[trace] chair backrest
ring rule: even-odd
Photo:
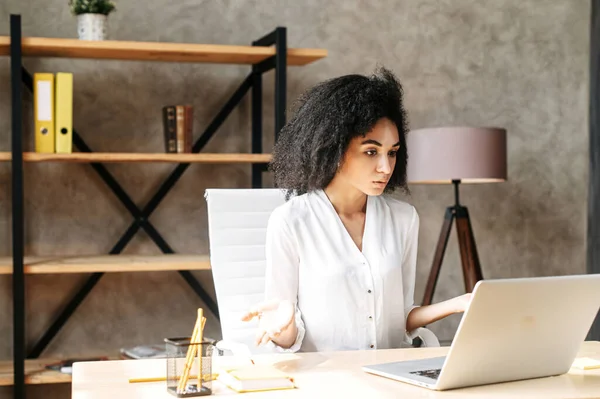
[[[206,189],[205,196],[207,202],[210,260],[221,324],[222,336],[224,340],[246,344],[252,353],[269,352],[261,347],[257,348],[254,344],[257,328],[256,320],[249,322],[240,321],[241,315],[253,305],[264,300],[266,262],[265,257],[266,228],[270,214],[278,206],[285,202],[285,193],[278,189]]]

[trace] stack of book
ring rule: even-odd
[[[163,120],[165,143],[165,149],[167,153],[192,153],[193,125],[193,107],[190,105],[169,105],[163,107]]]

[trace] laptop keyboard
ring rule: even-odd
[[[433,379],[435,380],[438,379],[441,369],[430,369],[426,370],[422,370],[410,372],[409,373]]]

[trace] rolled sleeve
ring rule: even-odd
[[[305,329],[303,321],[301,315],[301,313],[296,306],[295,320],[297,328],[297,332],[296,339],[293,345],[288,348],[284,348],[278,345],[271,341],[269,341],[268,346],[272,349],[277,352],[288,353],[298,352],[300,350],[305,334]]]

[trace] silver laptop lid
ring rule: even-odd
[[[477,283],[471,305],[462,318],[438,381],[438,388],[442,389],[491,383],[562,374],[568,371],[600,307],[600,274],[577,275],[510,279],[482,280]]]

